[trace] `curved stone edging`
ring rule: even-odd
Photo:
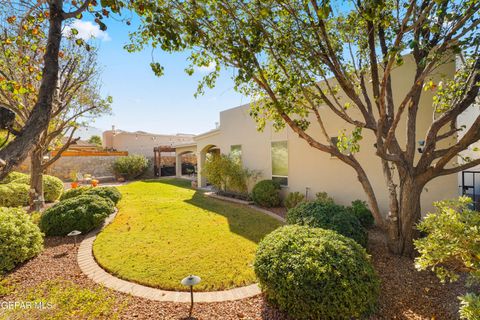
[[[112,222],[118,211],[117,210],[107,218],[103,226],[88,233],[81,243],[78,250],[77,257],[77,262],[82,272],[95,282],[111,289],[136,296],[152,300],[168,302],[190,302],[190,293],[186,292],[168,291],[150,287],[127,281],[116,277],[107,272],[97,264],[93,255],[93,243],[98,233],[107,225]],[[194,298],[196,302],[217,302],[237,300],[252,297],[262,292],[256,283],[251,285],[228,290],[211,292],[194,292]]]

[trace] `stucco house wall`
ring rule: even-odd
[[[270,179],[272,171],[271,146],[271,141],[288,141],[288,186],[284,188],[284,192],[291,192],[298,191],[304,193],[309,187],[309,194],[312,199],[316,192],[325,191],[335,198],[336,202],[347,205],[354,199],[366,199],[363,189],[358,181],[354,170],[339,160],[325,153],[311,147],[302,139],[297,136],[289,127],[277,132],[268,124],[262,132],[256,131],[256,124],[249,114],[249,104],[220,112],[220,125],[218,129],[195,137],[198,154],[212,146],[218,146],[222,153],[229,153],[232,145],[241,145],[242,151],[242,160],[245,167],[256,170],[261,170],[263,178]],[[380,208],[385,215],[388,211],[388,197],[382,171],[380,159],[375,155],[374,145],[375,141],[374,135],[368,130],[364,130],[360,153],[355,155],[366,171],[375,190]],[[457,175],[450,175],[435,179],[427,184],[422,194],[422,210],[424,214],[431,210],[433,201],[448,198],[452,198],[458,195]],[[394,70],[392,76],[395,103],[398,105],[407,92],[414,76],[414,65],[408,56],[404,65]],[[423,140],[432,118],[432,102],[433,92],[423,92],[417,122],[417,140]],[[336,136],[343,128],[349,132],[353,129],[330,111],[327,106],[321,111],[324,116],[326,128],[330,136]],[[434,82],[445,76],[453,76],[455,66],[453,62],[437,70]],[[323,142],[317,122],[313,118],[308,133]],[[400,134],[406,130],[404,125],[397,130]],[[404,145],[405,137],[400,136],[400,144]],[[200,158],[199,165],[199,173],[203,164]],[[203,178],[199,174],[199,184]],[[405,123],[404,118],[400,123]]]

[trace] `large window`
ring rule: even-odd
[[[232,158],[240,163],[241,163],[242,157],[242,146],[240,145],[232,145],[231,147],[230,154]]]
[[[272,180],[277,181],[280,185],[284,186],[288,185],[288,148],[287,141],[275,141],[277,142],[272,142],[271,146],[272,166]]]

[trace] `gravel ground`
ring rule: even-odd
[[[456,319],[458,306],[457,296],[463,293],[462,283],[441,285],[434,275],[424,272],[420,273],[415,270],[411,259],[393,256],[387,253],[381,232],[375,229],[370,232],[369,252],[373,255],[373,262],[382,279],[381,295],[378,312],[370,318],[373,319]],[[89,289],[98,286],[82,274],[76,262],[76,253],[70,239],[55,237],[46,239],[44,252],[15,270],[8,275],[8,279],[20,290],[33,286],[47,279],[60,279],[69,280]],[[251,298],[232,302],[196,304],[194,310],[195,319],[288,319],[283,315],[267,305],[262,295]],[[119,302],[128,299],[128,305],[121,315],[121,319],[187,319],[189,305],[185,304],[157,302],[129,296],[122,293],[114,292]],[[0,301],[15,301],[15,296],[0,297]]]

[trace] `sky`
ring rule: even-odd
[[[106,32],[101,31],[96,24],[87,19],[73,21],[71,26],[79,31],[78,36],[87,39],[94,36],[93,42],[99,49],[99,65],[103,67],[102,76],[102,93],[113,97],[113,114],[109,116],[103,116],[89,125],[104,130],[111,129],[113,124],[118,129],[129,131],[142,131],[165,134],[186,133],[198,134],[215,128],[215,123],[219,121],[219,111],[224,110],[247,103],[249,99],[235,92],[233,82],[231,78],[232,70],[224,70],[214,89],[206,88],[204,96],[194,97],[199,79],[209,71],[207,67],[196,71],[192,77],[183,72],[188,65],[188,53],[179,53],[171,54],[163,52],[157,49],[154,53],[155,60],[161,63],[165,68],[163,77],[156,77],[149,66],[152,61],[152,50],[148,49],[138,53],[129,53],[122,48],[129,42],[128,34],[136,29],[136,21],[130,27],[124,23],[110,19],[106,20],[108,28]],[[67,26],[65,32],[69,32]]]

